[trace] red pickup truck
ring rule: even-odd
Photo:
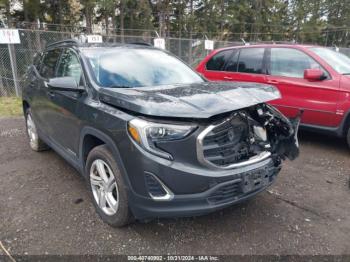
[[[261,45],[237,46],[214,50],[196,68],[199,73],[209,80],[216,81],[234,81],[255,82],[275,85],[280,91],[283,98],[270,102],[288,117],[294,117],[300,110],[304,111],[301,121],[301,127],[316,131],[347,138],[347,142],[350,147],[350,58],[345,55],[327,48],[318,46],[290,44],[265,44]]]

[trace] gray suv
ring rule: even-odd
[[[123,226],[135,219],[143,220],[158,217],[195,216],[220,209],[247,199],[266,189],[275,179],[281,168],[281,163],[284,158],[294,159],[298,154],[297,130],[298,118],[290,121],[274,108],[264,102],[280,98],[279,92],[272,86],[253,83],[208,82],[184,63],[169,53],[149,46],[138,44],[82,44],[70,39],[49,45],[44,52],[38,53],[26,76],[26,85],[23,91],[23,106],[30,145],[33,150],[38,151],[52,148],[78,170],[86,179],[93,203],[102,220],[113,226]]]

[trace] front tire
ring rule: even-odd
[[[92,149],[88,156],[85,170],[86,174],[89,191],[91,195],[93,203],[97,212],[103,221],[114,227],[121,227],[127,225],[133,221],[132,215],[129,208],[126,187],[118,166],[114,158],[106,145],[101,145]]]
[[[39,136],[37,130],[37,128],[34,122],[31,112],[30,108],[29,107],[26,111],[25,115],[26,123],[26,128],[29,141],[29,144],[32,150],[38,152],[46,150],[50,149],[49,148],[45,143]]]

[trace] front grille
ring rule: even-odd
[[[227,202],[234,199],[235,197],[240,195],[242,193],[241,191],[239,182],[237,183],[232,183],[221,187],[208,197],[208,201],[211,203],[215,203],[215,204]]]
[[[217,166],[227,166],[231,164],[236,163],[243,161],[248,160],[250,156],[249,147],[249,131],[247,121],[241,114],[236,114],[221,124],[216,126],[207,133],[204,137],[202,141],[202,154],[205,160]]]

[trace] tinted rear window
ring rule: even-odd
[[[223,70],[223,67],[224,65],[227,61],[232,53],[232,50],[224,50],[226,51],[222,51],[216,54],[207,62],[206,67],[207,70],[218,71]]]
[[[263,66],[264,48],[242,48],[239,57],[238,68],[238,72],[261,74],[263,73]]]
[[[234,52],[227,63],[226,62],[225,71],[236,72],[237,72],[238,63],[239,51],[238,49],[233,51]]]

